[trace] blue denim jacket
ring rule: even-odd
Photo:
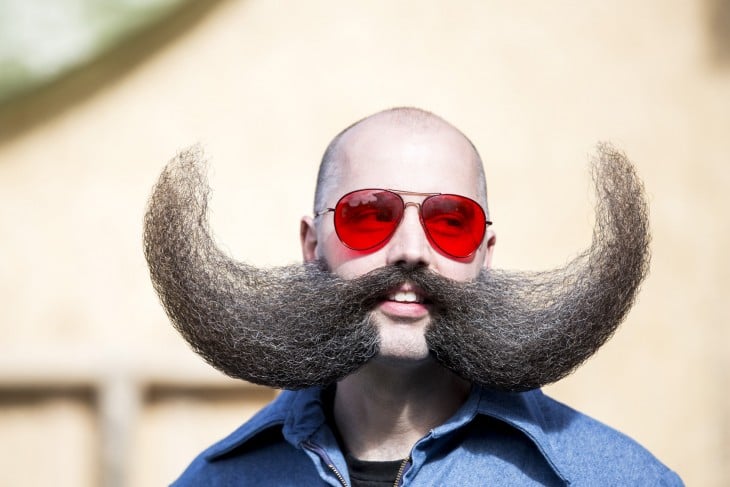
[[[620,486],[683,486],[681,479],[632,439],[546,396],[539,390],[517,393],[501,393],[473,387],[469,398],[450,420],[431,431],[414,445],[401,485],[406,486],[525,486],[529,485]],[[178,486],[289,486],[350,485],[344,457],[331,430],[326,424],[318,387],[300,391],[286,391],[232,434],[200,454],[173,485]]]

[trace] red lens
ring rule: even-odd
[[[421,205],[421,215],[424,228],[432,243],[448,255],[459,258],[465,258],[474,253],[482,242],[486,228],[486,218],[483,208],[475,201],[462,196],[450,194],[444,194],[427,197]]]
[[[400,222],[403,215],[404,207],[403,200],[396,194],[388,191],[376,189],[366,189],[352,192],[345,195],[338,202],[335,209],[334,221],[335,229],[339,239],[348,247],[354,250],[367,250],[375,247],[385,242],[390,238]]]

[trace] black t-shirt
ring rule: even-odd
[[[345,457],[350,477],[351,487],[391,487],[394,483],[404,460],[384,461],[363,461],[356,458],[346,452]]]

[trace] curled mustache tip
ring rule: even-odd
[[[341,280],[311,264],[262,269],[236,261],[221,251],[210,235],[207,218],[208,187],[202,150],[198,145],[180,152],[166,165],[152,191],[144,222],[144,248],[153,285],[172,323],[194,350],[209,363],[229,376],[272,387],[295,388],[328,384],[355,370],[377,353],[377,335],[361,308],[346,305],[350,292],[341,290]]]
[[[649,255],[648,213],[643,186],[632,164],[625,155],[610,144],[601,143],[590,163],[597,196],[596,219],[591,247],[563,267],[536,273],[489,271],[479,277],[479,288],[469,300],[479,312],[457,314],[454,307],[444,307],[444,315],[436,325],[429,329],[427,337],[436,357],[443,365],[469,380],[490,388],[513,391],[527,390],[555,382],[568,375],[598,350],[613,334],[628,312],[648,269]]]

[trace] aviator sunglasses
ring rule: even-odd
[[[385,243],[393,236],[403,217],[407,206],[412,205],[418,207],[420,221],[427,237],[433,246],[452,257],[463,258],[471,256],[482,243],[487,227],[493,223],[486,220],[485,212],[477,202],[469,198],[455,194],[427,193],[382,189],[361,189],[346,194],[340,198],[334,208],[327,208],[315,213],[315,218],[334,211],[334,225],[337,236],[344,245],[353,250],[364,251],[374,249]],[[400,195],[426,196],[421,203],[405,202]]]

